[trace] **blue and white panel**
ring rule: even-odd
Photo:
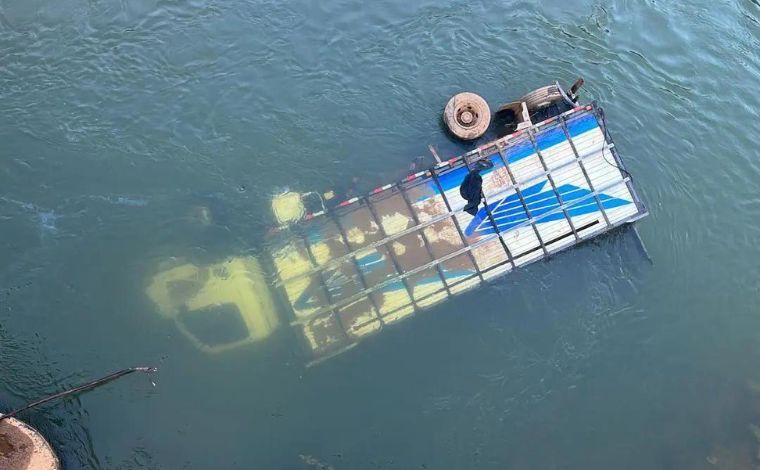
[[[540,160],[535,152],[534,147],[530,139],[526,135],[516,138],[510,141],[508,146],[505,151],[505,156],[510,166],[513,175],[518,183],[520,183],[531,179],[544,171]]]
[[[447,208],[446,203],[433,178],[426,178],[402,189],[411,205],[415,216],[422,224],[449,214],[449,217],[430,224],[419,231],[396,238],[389,244],[395,254],[402,272],[407,272],[432,261],[430,254],[437,260],[464,248],[465,244]],[[409,277],[407,281],[413,291],[413,295],[418,306],[425,307],[446,297],[446,288],[455,293],[478,283],[478,268],[474,265],[469,253],[464,253],[441,263],[439,268],[430,268]],[[376,212],[386,215],[392,211],[383,210],[375,202]],[[445,179],[443,184],[455,183],[453,178],[448,183]],[[384,203],[392,198],[382,199]],[[402,197],[400,193],[392,197]],[[390,221],[392,217],[382,217]]]
[[[638,209],[633,201],[633,197],[628,187],[625,183],[620,183],[601,194],[600,197],[611,224],[617,224],[626,220],[638,214]]]
[[[525,203],[548,250],[554,252],[574,243],[575,238],[559,202],[565,203],[567,213],[581,238],[604,231],[608,228],[595,196],[562,127],[558,123],[535,134],[535,140],[556,186],[556,192],[544,172],[543,166],[530,139],[524,136],[511,141],[505,152],[512,173],[520,188]],[[498,229],[494,229],[484,207],[475,217],[463,216],[459,219],[468,237],[482,237],[499,232],[519,266],[544,256],[519,196],[511,186],[507,171],[498,155],[489,156],[495,167],[483,172],[484,192]],[[623,182],[623,176],[616,166],[596,117],[590,113],[581,113],[567,121],[567,127],[595,190],[600,191],[598,198],[612,223],[624,220],[636,214],[638,210],[633,202],[633,196]]]
[[[494,221],[517,265],[530,261],[535,257],[540,257],[541,252],[535,253],[535,248],[541,246],[531,225],[527,223],[528,218],[520,200],[511,183],[511,179],[502,159],[497,155],[489,157],[494,165],[483,177],[484,183],[484,194]],[[485,208],[481,207],[476,217],[472,218],[464,230],[467,235],[478,235],[482,236],[497,234]]]
[[[595,116],[589,113],[584,113],[567,120],[567,129],[573,140],[573,142],[580,158],[583,159],[600,151],[603,145],[606,145],[606,140]]]
[[[462,225],[465,235],[479,241],[487,236],[494,238],[473,249],[473,253],[483,274],[485,280],[498,276],[512,269],[512,265],[508,263],[509,259],[501,241],[495,235],[494,226],[485,210],[482,206],[475,218],[470,217],[468,225]],[[506,188],[511,186],[511,179],[501,157],[497,153],[488,157],[493,165],[491,169],[480,171],[483,180],[482,189],[486,201],[489,202]]]
[[[585,113],[569,120],[567,125],[571,131],[574,143],[593,186],[599,193],[599,199],[611,223],[614,224],[636,214],[638,210],[633,201],[633,196],[623,182],[624,176],[617,166],[614,157],[595,116],[589,113]],[[584,205],[579,203],[574,212],[583,212]],[[584,132],[576,135],[571,130],[584,128]]]
[[[494,231],[491,223],[481,205],[480,212],[474,217],[462,210],[467,202],[460,196],[459,187],[469,171],[466,166],[461,166],[438,176],[439,181],[451,206],[454,216],[462,230],[466,245],[481,244],[471,250],[480,271],[489,271],[483,274],[485,279],[503,273],[511,267],[506,263],[508,259],[506,253]],[[498,183],[504,177],[496,173],[493,169],[480,172],[483,179],[483,188],[484,192],[505,182]],[[483,241],[487,237],[491,240]]]
[[[603,216],[589,187],[580,165],[575,161],[551,172],[562,201],[565,205],[568,215],[571,219],[578,234],[581,238],[589,234],[603,231],[606,227]]]
[[[592,196],[585,177],[579,165],[574,151],[561,125],[557,123],[552,126],[543,130],[537,138],[547,167],[551,175],[562,203],[567,205],[585,195]],[[604,140],[595,117],[589,114],[568,123],[568,133],[572,136],[574,143],[580,144],[582,155],[597,151],[602,147]],[[602,230],[606,227],[601,212],[595,211],[580,211],[569,208],[567,212],[579,237]],[[548,247],[551,252],[562,249],[575,241],[574,236],[565,238]]]
[[[606,225],[604,218],[594,197],[581,167],[577,161],[569,164],[560,163],[557,167],[552,158],[552,175],[563,203],[568,206],[567,210],[580,238],[606,230]],[[573,142],[581,160],[593,158],[600,154],[606,142],[596,119],[593,115],[584,113],[578,117],[570,119],[567,124],[568,133],[572,136]],[[573,160],[577,160],[569,141],[565,140],[560,146],[569,152],[568,156]],[[565,157],[557,160],[568,161]],[[556,127],[563,133],[561,127]]]
[[[498,152],[488,156],[494,167],[481,171],[487,207],[481,206],[474,217],[461,211],[466,204],[458,190],[468,171],[465,164],[432,177],[410,178],[390,191],[392,184],[378,189],[367,200],[335,213],[337,224],[329,218],[304,226],[305,241],[295,238],[274,251],[272,257],[284,289],[302,328],[309,348],[316,356],[331,354],[388,324],[409,316],[417,308],[427,308],[453,295],[512,269],[505,245],[517,267],[546,256],[534,231],[538,230],[549,254],[576,243],[569,221],[583,239],[608,231],[605,214],[613,226],[645,215],[624,176],[591,107],[571,113],[566,122],[572,145],[559,121],[535,132],[533,142],[528,134],[490,143],[480,149],[506,144],[502,157]],[[547,175],[535,147],[539,149],[548,170]],[[516,193],[510,170],[521,192]],[[383,244],[376,243],[389,236]]]
[[[453,213],[463,209],[467,202],[460,196],[459,188],[466,175],[468,174],[468,170],[467,166],[463,165],[438,175],[438,180]]]
[[[501,233],[502,239],[509,249],[517,266],[528,263],[543,256],[543,252],[540,248],[541,244],[533,228],[518,196],[514,189],[510,188],[494,196],[493,201],[489,205],[497,225]],[[482,215],[486,215],[484,209]]]
[[[531,216],[537,220],[536,227],[544,243],[548,245],[555,239],[559,239],[555,244],[560,245],[570,243],[566,238],[559,238],[573,232],[561,210],[556,214],[556,210],[559,206],[559,202],[553,189],[544,172],[544,168],[531,140],[525,135],[514,142],[508,149],[506,153],[514,178],[520,186],[526,205]],[[547,130],[537,134],[535,138],[536,144],[543,154],[565,140],[564,135],[551,130]],[[519,198],[511,204],[520,204]],[[569,156],[573,156],[571,148],[566,148],[570,151]]]
[[[404,190],[408,200],[412,207],[419,222],[424,223],[448,213],[448,209],[444,200],[435,182],[432,178],[428,178],[417,184]]]
[[[541,150],[544,160],[549,171],[556,169],[575,160],[575,156],[571,146],[562,128],[559,124],[555,124],[540,131],[536,136],[536,140],[538,145]],[[579,134],[586,129],[577,126],[570,130]]]

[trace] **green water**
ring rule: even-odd
[[[760,130],[760,4],[755,0],[668,2],[643,1],[447,2],[88,0],[0,0],[0,404],[4,410],[127,365],[157,365],[161,370],[152,380],[137,376],[23,415],[51,439],[67,468],[138,469],[592,469],[751,468],[759,444],[747,426],[760,423],[760,396],[748,384],[760,381],[760,155],[756,143]],[[447,157],[468,149],[443,135],[438,118],[448,96],[462,90],[476,91],[494,106],[556,79],[568,84],[580,74],[588,80],[583,98],[598,100],[605,108],[616,143],[652,215],[637,225],[654,263],[643,258],[630,231],[621,231],[527,268],[395,326],[321,366],[307,369],[299,345],[283,326],[267,342],[215,355],[199,350],[158,313],[143,291],[160,263],[171,257],[207,264],[232,255],[261,254],[270,217],[268,197],[277,187],[324,190],[356,176],[365,190],[403,176],[413,156],[426,154],[429,142]],[[207,207],[212,223],[203,225],[199,207]]]

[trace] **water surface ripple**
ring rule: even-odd
[[[760,381],[760,224],[760,160],[754,139],[760,134],[760,5],[754,0],[673,2],[525,1],[352,1],[0,0],[0,403],[4,410],[111,370],[143,363],[161,367],[155,383],[135,377],[24,415],[51,439],[68,468],[136,469],[221,468],[301,469],[712,468],[749,460],[758,446],[746,426],[760,423],[760,395],[746,384]],[[159,315],[143,292],[150,276],[167,258],[212,262],[226,256],[262,252],[269,215],[268,196],[279,187],[324,190],[355,176],[364,190],[399,177],[430,142],[448,157],[468,149],[441,133],[439,115],[448,96],[465,89],[480,93],[494,106],[555,79],[567,83],[585,76],[585,96],[603,104],[617,145],[652,213],[638,227],[654,262],[645,261],[630,230],[612,234],[451,301],[394,328],[320,367],[305,370],[297,344],[284,327],[267,343],[214,356],[200,352]]]

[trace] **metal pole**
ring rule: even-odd
[[[636,239],[639,247],[642,253],[649,262],[650,264],[654,264],[653,260],[649,253],[648,249],[646,247],[642,238],[641,237],[637,227],[634,225],[632,225],[633,232]]]
[[[580,240],[571,217],[565,208],[565,204],[557,187],[545,159],[542,154],[537,141],[533,132],[530,128],[527,133],[537,156],[546,174],[548,182],[549,181],[558,203],[562,207],[565,218],[568,223],[575,238],[576,242]]]
[[[498,153],[502,161],[512,183],[512,187],[519,199],[522,207],[526,215],[527,219],[532,227],[537,240],[545,256],[548,256],[548,251],[531,213],[520,188],[521,184],[517,180],[512,171],[509,165],[509,159],[505,152],[503,147],[499,147]],[[561,206],[561,208],[564,212],[565,208]]]
[[[93,389],[104,384],[134,372],[139,372],[152,373],[158,370],[154,367],[134,367],[121,370],[96,380],[56,394],[47,397],[30,403],[8,413],[0,416],[0,421],[13,417],[17,414],[37,406],[59,398]]]

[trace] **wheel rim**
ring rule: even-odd
[[[487,130],[490,123],[491,116],[489,107],[483,98],[473,93],[465,92],[456,95],[450,99],[444,111],[444,122],[451,133],[457,137],[464,140],[470,140],[475,139],[483,135]]]

